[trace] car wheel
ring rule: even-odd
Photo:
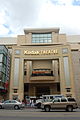
[[[0,109],[2,109],[2,106],[0,104]]]
[[[14,107],[15,110],[18,110],[19,108],[18,104],[17,106],[16,104]]]
[[[50,111],[50,106],[45,106],[45,111],[48,112]]]
[[[67,109],[68,112],[72,112],[73,110],[73,106],[68,106]]]

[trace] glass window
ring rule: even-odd
[[[14,89],[14,93],[17,93],[17,89]]]
[[[46,38],[47,38],[48,35],[47,34],[43,34],[43,37]]]
[[[4,74],[2,74],[2,82],[5,82],[6,80],[6,75]]]
[[[10,103],[10,101],[8,100],[3,103]]]
[[[35,37],[35,34],[33,34],[33,37]]]
[[[51,43],[51,40],[48,40],[48,43]]]
[[[38,34],[37,33],[35,37],[38,37],[38,39],[40,35]]]
[[[53,99],[53,96],[50,96],[50,99]]]
[[[53,102],[59,102],[61,101],[57,98],[53,100],[55,101]]]
[[[39,43],[43,43],[43,40],[40,40]]]
[[[24,71],[24,75],[26,75],[27,71]]]
[[[0,62],[4,61],[3,60],[3,54],[0,54]]]
[[[32,41],[32,43],[35,43],[35,41]]]
[[[76,100],[75,99],[70,97],[69,99],[68,97],[68,101],[71,102],[76,102]]]
[[[2,81],[2,72],[0,70],[0,81]]]
[[[52,35],[51,33],[32,33],[32,43],[51,43]]]
[[[66,88],[66,90],[67,92],[71,92],[70,88]]]
[[[44,43],[47,43],[47,40],[44,40]]]
[[[51,38],[51,34],[47,34],[49,38]]]
[[[12,100],[11,103],[18,103],[14,100]]]
[[[47,40],[51,40],[51,38],[47,38]]]
[[[20,50],[15,50],[15,54],[18,55],[20,54]]]
[[[67,54],[68,52],[68,48],[63,48],[62,51],[63,54]]]
[[[61,98],[61,102],[67,102],[67,99],[63,98]]]
[[[43,37],[43,34],[40,34],[39,37]]]
[[[33,38],[33,40],[34,42],[36,38]]]

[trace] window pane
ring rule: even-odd
[[[3,54],[0,54],[0,62],[2,62],[3,58]]]
[[[43,43],[43,40],[40,40],[39,43]]]
[[[34,42],[35,40],[35,38],[31,38],[33,39]]]
[[[33,34],[32,37],[35,37],[35,34]]]
[[[61,98],[61,102],[66,102],[68,101],[64,98]]]
[[[48,43],[51,43],[51,40],[48,40]]]
[[[43,37],[43,34],[40,34],[39,37]]]
[[[63,54],[67,54],[68,52],[68,48],[63,48],[62,51]]]
[[[48,35],[47,34],[43,34],[43,37],[47,38]]]
[[[51,37],[51,34],[48,34],[48,37]]]
[[[50,43],[52,38],[52,34],[50,33],[37,33],[39,34],[35,33],[37,34],[33,33],[32,36],[32,43]],[[46,41],[45,42],[45,40],[46,40]],[[47,41],[48,40],[50,41]]]
[[[35,43],[35,41],[32,41],[32,43]]]
[[[44,43],[47,43],[47,40],[44,40]]]

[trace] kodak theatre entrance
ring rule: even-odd
[[[42,87],[36,87],[36,96],[39,97],[43,95],[50,95],[50,89],[47,85],[46,87],[44,86]]]

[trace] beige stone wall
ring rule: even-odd
[[[72,65],[71,58],[71,51],[70,45],[66,44],[66,35],[64,34],[59,34],[59,29],[48,29],[41,30],[43,29],[38,29],[34,30],[33,28],[32,30],[28,29],[30,30],[25,30],[25,35],[19,35],[17,38],[17,46],[15,46],[13,47],[12,62],[11,80],[10,87],[10,99],[13,94],[14,94],[13,91],[14,88],[13,83],[13,75],[14,69],[13,71],[14,65],[14,59],[16,58],[20,58],[20,68],[19,72],[20,72],[19,78],[18,82],[19,81],[18,91],[17,95],[19,95],[19,98],[22,99],[23,99],[24,93],[24,82],[30,84],[29,91],[29,95],[34,96],[35,96],[36,93],[35,92],[36,86],[32,84],[34,83],[35,84],[41,84],[41,83],[46,85],[46,84],[50,83],[53,84],[49,86],[51,94],[55,94],[57,91],[57,85],[54,83],[59,83],[60,81],[61,94],[65,95],[66,97],[66,94],[72,94],[72,96],[75,96],[74,90],[73,75]],[[35,43],[31,43],[31,34],[34,33],[47,33],[50,32],[52,33],[52,43]],[[67,93],[66,90],[65,78],[64,73],[64,69],[63,58],[64,56],[68,56],[69,62],[69,68],[70,74],[71,86],[69,86],[71,89],[70,93]],[[38,77],[34,77],[34,79],[31,75],[31,70],[32,68],[35,69],[44,68],[53,69],[54,73],[54,76]],[[27,62],[27,74],[24,78],[23,68],[24,70],[24,60],[28,61]],[[57,50],[57,53],[49,53],[49,54],[45,52],[51,50]],[[68,52],[63,54],[62,50],[63,48],[67,48],[68,50]],[[16,49],[17,50],[20,50],[20,54],[15,54]],[[25,49],[27,51],[32,54],[24,54]],[[52,64],[52,60],[55,60],[55,64],[53,66]],[[33,54],[34,51],[38,52],[40,54]],[[59,76],[58,73],[58,68],[59,70]],[[41,53],[41,51],[44,51],[44,52]],[[58,44],[61,43],[61,45]],[[59,61],[56,61],[57,60]],[[32,67],[31,66],[32,64]]]
[[[67,35],[66,38],[67,42],[71,43],[75,43],[80,42],[80,35]]]
[[[55,43],[53,44],[58,43],[58,37],[59,33],[56,33],[52,32],[52,43]]]
[[[33,34],[29,33],[25,35],[26,37],[25,36],[26,42],[25,44],[32,44],[32,39],[31,35]]]
[[[9,45],[14,46],[12,45],[17,45],[17,37],[0,37],[0,45]]]
[[[76,99],[79,105],[80,105],[80,51],[72,51],[72,60],[73,66],[74,76],[75,90],[76,95]]]
[[[59,83],[60,80],[58,72],[59,68],[59,60],[53,60],[52,62],[52,66],[53,74],[55,77],[55,81],[58,81]]]
[[[22,45],[26,43],[25,35],[18,35],[17,38],[17,44],[18,46]]]
[[[51,60],[39,60],[41,61],[37,60],[39,61],[34,60],[36,61],[32,61],[32,68],[35,69],[51,69],[52,64]]]
[[[52,95],[56,94],[60,94],[61,93],[57,91],[57,84],[53,84],[51,85],[50,86],[50,94]]]
[[[59,34],[58,37],[58,42],[61,43],[66,43],[66,34]]]
[[[35,86],[32,85],[31,80],[35,82],[38,79],[38,83],[40,84],[41,82],[44,83],[44,81],[42,81],[42,79],[46,81],[45,83],[54,83],[50,87],[51,94],[55,94],[54,90],[55,88],[55,92],[57,87],[56,88],[55,82],[60,82],[61,91],[61,95],[62,94],[66,95],[67,94],[66,89],[64,73],[63,58],[64,56],[68,56],[69,58],[69,66],[71,82],[71,90],[70,95],[71,93],[74,97],[76,93],[76,97],[78,101],[79,99],[78,103],[80,103],[80,84],[79,86],[80,78],[80,52],[76,51],[73,51],[72,54],[72,59],[71,57],[71,53],[70,49],[74,50],[75,49],[80,51],[80,35],[73,35],[59,34],[59,28],[53,28],[49,29],[28,29],[24,30],[25,34],[23,35],[19,35],[16,37],[10,37],[0,38],[0,44],[2,44],[6,45],[12,50],[13,47],[13,51],[11,51],[12,55],[11,68],[11,72],[10,89],[10,99],[12,99],[12,96],[15,95],[19,95],[19,98],[22,99],[23,99],[24,93],[24,82],[26,83],[30,83],[30,89],[29,94],[33,96],[35,95]],[[52,68],[54,72],[55,76],[56,77],[45,77],[40,79],[40,77],[36,78],[36,77],[33,79],[37,79],[35,80],[34,80],[30,77],[31,73],[31,69],[32,69],[30,65],[31,63],[29,62],[33,61],[33,68],[38,68],[42,67],[48,68]],[[31,43],[31,37],[32,33],[47,33],[50,32],[52,33],[52,43],[40,43],[42,44],[35,43]],[[16,58],[20,58],[20,62],[19,79],[19,86],[17,86],[18,92],[19,93],[13,93],[14,91],[13,81],[14,67],[14,59]],[[44,50],[48,50],[50,49],[57,49],[58,51],[58,53],[57,54],[45,55],[24,55],[24,50],[28,50],[31,51],[36,50],[34,51]],[[24,78],[23,72],[24,66],[24,59],[28,60],[27,61],[27,74]],[[68,53],[66,54],[62,54],[62,48],[68,48]],[[51,61],[55,59],[55,60],[57,59],[59,60],[59,64],[55,61],[55,65],[53,66]],[[16,49],[17,50],[20,50],[20,54],[15,54]],[[58,77],[58,65],[59,67],[59,73],[60,73]],[[60,43],[63,45],[56,45]],[[70,46],[66,44],[68,44],[69,42]],[[74,88],[74,84],[75,82],[75,86]],[[71,45],[71,49],[70,47]],[[54,45],[51,45],[52,44]],[[23,45],[25,46],[22,46]]]

